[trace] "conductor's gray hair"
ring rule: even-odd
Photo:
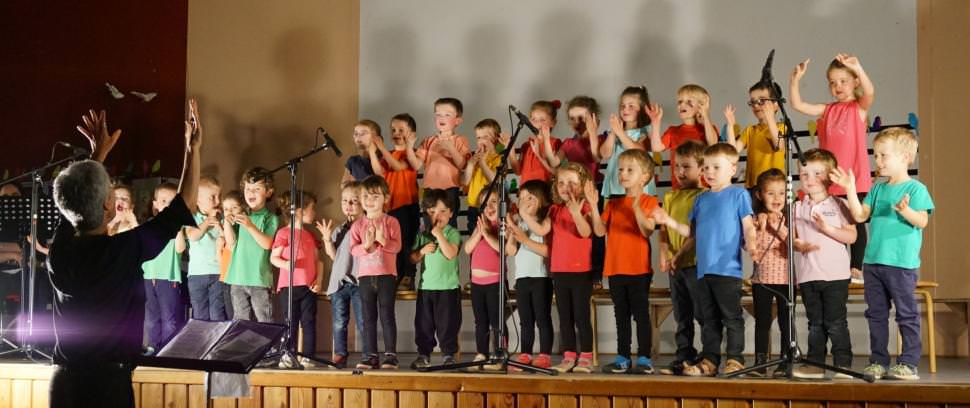
[[[61,172],[54,181],[53,195],[57,208],[78,231],[88,231],[98,228],[104,222],[104,205],[110,189],[110,180],[107,172],[101,163],[91,160],[86,160],[74,163]]]

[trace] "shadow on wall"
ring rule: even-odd
[[[500,107],[509,99],[508,95],[496,91],[497,85],[504,83],[512,77],[514,63],[511,59],[510,48],[512,39],[501,23],[494,22],[485,22],[469,29],[465,39],[464,51],[468,54],[464,60],[467,61],[468,80],[462,94],[462,101],[466,108],[466,118],[461,131],[468,136],[470,145],[474,144],[477,149],[474,136],[474,125],[488,115],[483,113],[483,107]],[[502,125],[503,132],[509,132],[506,117],[492,117]]]
[[[532,42],[528,52],[541,68],[529,85],[531,99],[522,103],[544,100],[561,99],[564,103],[574,93],[591,92],[598,76],[608,72],[607,68],[610,64],[592,60],[592,39],[589,34],[593,28],[593,19],[588,15],[572,9],[557,9],[542,17],[531,34]]]
[[[403,25],[382,26],[373,36],[372,47],[361,47],[362,61],[370,61],[371,65],[361,67],[362,70],[369,73],[368,77],[380,83],[369,87],[377,92],[360,97],[361,113],[368,112],[377,116],[369,117],[384,128],[389,128],[389,121],[393,115],[406,112],[412,115],[418,123],[418,136],[431,129],[431,101],[418,101],[411,86],[419,74],[416,35],[410,26]],[[389,132],[385,132],[385,140],[389,142]],[[341,130],[350,133],[351,129]],[[422,121],[422,117],[429,120]]]

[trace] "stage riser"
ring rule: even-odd
[[[252,398],[215,399],[215,407],[376,407],[670,407],[799,407],[944,407],[970,403],[970,384],[959,385],[882,382],[872,385],[855,382],[819,383],[777,381],[698,379],[671,377],[590,376],[576,375],[545,377],[533,375],[500,376],[496,375],[389,373],[367,373],[360,375],[324,371],[304,372],[258,371],[251,374]],[[178,370],[140,369],[135,372],[133,388],[138,407],[204,407],[203,373]],[[24,364],[0,364],[0,408],[47,407],[50,367]]]

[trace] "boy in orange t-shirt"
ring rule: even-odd
[[[666,219],[654,196],[643,194],[643,187],[653,178],[654,164],[645,151],[634,149],[625,151],[619,156],[618,179],[626,191],[626,197],[612,198],[606,203],[602,216],[598,216],[596,202],[598,194],[592,186],[588,186],[586,195],[593,210],[592,222],[593,232],[598,236],[607,236],[604,275],[608,278],[611,297],[614,303],[617,328],[617,356],[614,363],[604,366],[603,371],[609,373],[652,374],[654,370],[651,358],[651,328],[648,297],[652,278],[649,238],[654,229],[657,219]],[[637,323],[638,358],[635,364],[631,359],[631,316]]]
[[[439,98],[434,105],[435,126],[437,131],[436,135],[425,138],[416,151],[410,142],[406,151],[408,161],[414,170],[418,171],[424,168],[423,183],[422,188],[427,189],[442,189],[446,191],[449,201],[454,205],[455,211],[449,222],[453,227],[457,227],[457,216],[460,208],[461,174],[471,154],[467,138],[455,132],[463,121],[463,106],[460,100],[453,98]]]

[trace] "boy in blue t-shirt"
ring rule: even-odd
[[[868,307],[865,313],[870,331],[870,363],[863,371],[877,379],[884,377],[905,380],[919,380],[917,369],[921,355],[920,316],[914,293],[917,281],[923,230],[927,225],[934,205],[925,185],[908,177],[908,167],[914,161],[918,145],[917,139],[911,131],[900,128],[889,128],[880,132],[873,141],[876,170],[879,176],[888,177],[887,181],[875,183],[863,202],[858,201],[853,171],[834,170],[831,179],[846,189],[849,209],[856,222],[863,222],[871,217],[870,237],[865,252],[863,271],[865,279],[864,297]],[[888,352],[888,321],[891,304],[896,308],[896,321],[902,337],[902,352],[897,358],[897,363],[889,368],[890,358]]]
[[[717,374],[721,351],[722,330],[726,328],[727,346],[724,373],[728,374],[743,368],[744,330],[744,320],[740,303],[742,278],[741,242],[749,253],[753,251],[756,230],[753,222],[750,195],[745,189],[732,185],[732,178],[736,172],[739,155],[734,147],[725,143],[719,143],[705,148],[702,169],[704,178],[710,186],[710,190],[699,195],[689,213],[690,227],[669,219],[662,222],[669,228],[675,228],[678,232],[695,240],[698,284],[697,301],[702,329],[701,338],[703,349],[699,360],[693,364],[685,362],[683,373],[692,376],[713,376]]]

